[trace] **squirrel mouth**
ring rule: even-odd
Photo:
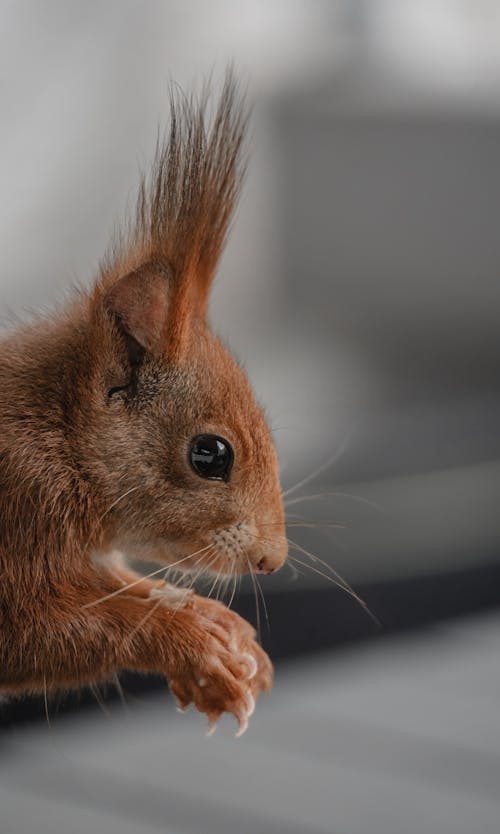
[[[197,578],[205,576],[216,576],[233,577],[246,574],[270,574],[276,572],[285,562],[287,555],[287,540],[283,533],[262,537],[253,521],[228,525],[200,538],[192,538],[160,539],[152,549],[144,548],[140,558],[165,564],[166,570],[171,570]]]

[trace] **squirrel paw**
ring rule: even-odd
[[[190,703],[194,703],[198,710],[209,717],[209,735],[214,732],[218,720],[223,712],[233,713],[238,723],[237,738],[244,733],[255,708],[255,700],[260,692],[272,687],[272,665],[267,655],[256,641],[254,629],[246,621],[217,601],[196,597],[193,612],[197,618],[197,627],[202,629],[203,643],[194,662],[187,662],[182,672],[170,676],[170,687],[179,704],[180,709],[184,711]]]

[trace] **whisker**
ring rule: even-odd
[[[335,578],[340,583],[353,594],[355,593],[346,580],[327,562],[323,560],[318,556],[305,548],[293,540],[287,539],[288,544],[294,547],[314,561],[323,565],[326,569],[330,571]]]
[[[331,522],[313,521],[286,521],[286,527],[295,527],[318,528],[329,528],[346,529],[347,525],[346,523]]]
[[[209,561],[204,563],[195,571],[189,576],[190,580],[187,585],[183,586],[182,583],[186,578],[185,576],[181,575],[174,585],[174,587],[184,587],[186,591],[192,590],[199,578],[210,569],[211,565],[215,563],[217,559],[217,553],[215,550],[211,554],[210,550],[196,561],[195,566],[208,557]]]
[[[260,610],[259,601],[257,593],[257,589],[255,580],[255,576],[248,556],[246,556],[248,567],[249,572],[251,579],[253,587],[255,599],[256,617],[256,627],[258,642],[261,643],[261,631]]]
[[[192,589],[194,584],[202,573],[210,568],[210,567],[217,559],[217,553],[215,553],[212,558],[207,564],[202,566],[193,578],[190,584],[186,589],[188,592]],[[179,609],[183,606],[183,602],[181,600],[177,605],[174,610],[174,616]]]
[[[346,529],[348,523],[342,522],[337,522],[314,520],[310,521],[294,520],[285,519],[285,526],[288,527],[292,526],[295,527],[328,527],[342,529]],[[259,524],[260,527],[281,526],[282,522],[280,520],[275,522],[266,522]]]
[[[381,628],[381,623],[368,607],[364,600],[355,593],[350,586],[332,576],[329,576],[317,568],[289,554],[288,558],[294,562],[311,571],[317,574],[326,580],[330,582],[353,598],[361,607],[374,623],[377,627]]]
[[[227,597],[228,594],[231,594],[230,599],[234,596],[235,582],[235,578],[234,567],[227,580],[226,585],[224,596],[224,599],[227,600]],[[227,602],[226,600],[226,606]]]
[[[349,431],[346,436],[335,453],[314,471],[300,480],[291,487],[290,487],[282,493],[283,498],[295,492],[300,488],[310,482],[333,465],[343,453],[350,438],[351,434]]]
[[[52,728],[50,719],[49,714],[48,700],[47,687],[46,678],[44,674],[44,703],[45,715],[47,723],[49,730],[53,729]]]
[[[215,546],[211,543],[198,559],[194,562],[193,569],[187,572],[180,571],[175,569],[175,562],[173,566],[168,566],[168,569],[174,566],[174,572],[180,573],[174,584],[175,588],[181,586],[183,581],[190,577],[191,581],[186,588],[191,589],[194,583],[204,571],[208,570],[209,566],[214,562],[216,557]],[[196,571],[196,567],[208,557],[211,561],[207,564],[202,564],[201,568]]]
[[[369,608],[366,602],[360,597],[343,577],[329,564],[316,555],[289,538],[287,538],[288,545],[302,553],[312,560],[323,565],[332,575],[331,577],[309,564],[302,561],[288,553],[286,564],[294,571],[301,576],[301,573],[289,560],[297,563],[331,582],[350,596],[359,604],[374,623],[381,628],[381,623]],[[250,575],[253,583],[255,596],[257,596],[257,587],[258,587],[266,613],[267,624],[269,628],[269,619],[267,615],[267,608],[261,586],[251,567],[250,561],[247,556],[247,561]],[[274,540],[257,535],[253,537],[264,543],[269,543]],[[256,605],[256,614],[260,606]],[[258,631],[260,639],[260,624]]]
[[[120,594],[125,592],[146,580],[163,572],[167,569],[163,566],[145,575],[140,577],[132,582],[128,583],[122,587],[100,598],[82,606],[82,610],[94,607]]]
[[[207,595],[207,598],[210,598],[213,592],[217,586],[217,583],[221,580],[222,576],[219,570],[216,575],[215,579]]]
[[[137,579],[110,593],[98,599],[84,605],[81,609],[87,609],[95,606],[107,600],[127,591],[131,588],[150,578],[168,570],[197,555],[209,549],[213,545],[208,545],[203,548],[190,554],[177,561],[166,566],[164,565],[148,574],[141,576]]]
[[[335,579],[351,592],[354,593],[348,582],[327,562],[323,560],[318,556],[305,548],[301,545],[293,540],[287,539],[289,545],[300,551],[302,553],[307,556],[313,561],[323,565],[335,578]]]
[[[119,698],[123,708],[125,712],[129,713],[129,706],[126,700],[124,691],[117,673],[113,674],[113,682],[118,693]]]
[[[227,588],[227,576],[223,576],[221,573],[219,585],[216,592],[215,597],[216,600],[220,600],[224,595],[225,591]]]
[[[316,500],[327,497],[337,497],[348,498],[352,500],[366,505],[380,512],[384,512],[384,509],[377,503],[363,497],[341,491],[326,491],[326,492],[311,494],[303,496],[298,496],[288,501],[283,502],[286,508],[304,501]]]
[[[158,608],[158,606],[164,603],[164,599],[160,596],[147,614],[133,630],[130,635],[128,635],[129,638],[135,634],[145,624]],[[217,559],[217,552],[215,554],[208,564],[202,566],[193,578],[191,583],[185,590],[190,591],[194,583],[200,574],[209,568]],[[181,600],[173,609],[173,615],[175,615],[184,604]],[[210,545],[202,549],[204,551],[208,550],[214,546]],[[193,556],[203,551],[197,551],[191,555]],[[197,562],[201,561],[202,556]]]
[[[219,557],[217,550],[214,545],[213,551],[210,555],[209,561],[205,565],[204,563],[196,575],[199,576],[205,571],[207,572],[207,579],[209,579],[209,573],[211,568],[217,561]]]
[[[227,607],[230,608],[234,600],[237,588],[238,582],[238,578],[235,567],[233,570],[233,575],[232,579],[233,583],[232,592],[228,604],[227,602]]]
[[[101,711],[105,716],[109,718],[111,714],[104,701],[99,691],[97,684],[90,684],[89,686],[90,690],[96,701]]]
[[[287,559],[285,563],[285,567],[287,567],[290,571],[292,575],[290,578],[290,582],[295,581],[296,581],[299,576],[303,575],[301,571]]]
[[[139,489],[139,485],[132,487],[125,492],[116,499],[112,503],[106,510],[99,518],[93,528],[88,538],[86,545],[88,546],[93,535],[96,531],[103,520],[110,511],[119,503],[125,498],[133,492]]]
[[[226,596],[229,590],[230,585],[233,577],[231,572],[231,574],[227,575],[222,583],[220,596],[217,597],[220,599],[224,599]]]
[[[292,560],[292,562],[296,563],[316,573],[328,581],[332,583],[337,587],[342,590],[349,592],[345,585],[337,580],[333,577],[329,576],[323,572],[307,563],[299,559],[291,554],[289,554],[288,559]]]
[[[141,630],[146,623],[156,611],[160,605],[164,604],[164,600],[160,596],[157,601],[153,604],[146,614],[140,621],[132,630],[129,634],[126,635],[127,639],[130,640]]]
[[[258,576],[254,574],[257,587],[259,593],[261,598],[265,615],[267,627],[268,634],[270,635],[271,631],[269,618],[267,606],[262,588],[260,584]]]
[[[293,540],[287,537],[286,541],[290,547],[302,553],[310,559],[324,566],[332,575],[328,577],[326,573],[288,553],[287,563],[294,574],[301,574],[294,563],[298,564],[320,576],[330,582],[353,598],[377,626],[381,628],[381,623],[370,609],[365,601],[360,597],[343,577],[328,563]],[[254,589],[256,605],[257,629],[260,641],[261,636],[260,623],[260,608],[257,594],[259,593],[262,599],[269,631],[270,627],[266,603],[262,589],[254,572],[247,555],[248,571],[250,575]],[[254,534],[254,538],[264,543],[274,542],[272,538],[268,538]],[[340,526],[335,524],[330,526]]]
[[[207,583],[211,577],[209,577],[209,573],[212,566],[217,562],[218,558],[218,552],[214,547],[214,551],[209,561],[200,568],[194,578],[193,584],[202,576],[206,573],[207,575]],[[216,580],[219,578],[219,574],[216,575]]]

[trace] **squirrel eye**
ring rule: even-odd
[[[193,439],[190,449],[190,462],[193,469],[199,476],[207,479],[228,481],[233,463],[234,457],[233,449],[227,440],[215,435],[207,435],[198,435]]]

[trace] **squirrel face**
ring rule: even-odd
[[[67,565],[70,551],[105,551],[117,546],[131,555],[190,570],[209,569],[226,574],[276,570],[286,558],[286,541],[276,453],[263,413],[255,400],[245,374],[208,325],[206,314],[209,292],[241,180],[241,149],[245,120],[233,79],[229,74],[210,128],[206,123],[205,102],[173,101],[170,135],[158,148],[151,174],[140,186],[135,219],[110,252],[91,291],[76,298],[71,308],[15,336],[4,349],[3,398],[0,404],[0,422],[4,435],[0,448],[4,458],[3,515],[17,522],[5,525],[14,553],[30,532],[32,548],[64,553]],[[28,526],[17,523],[21,506],[29,522]]]
[[[282,502],[275,448],[261,408],[257,404],[244,372],[201,317],[193,316],[186,328],[181,350],[172,355],[164,344],[159,352],[145,350],[118,326],[110,319],[104,322],[107,340],[102,339],[93,380],[94,389],[87,401],[95,404],[88,429],[80,422],[81,451],[105,495],[105,503],[112,508],[105,516],[108,542],[138,557],[167,564],[178,561],[180,569],[198,570],[202,567],[227,575],[251,571],[272,572],[282,565],[287,553]],[[142,281],[148,273],[147,267],[137,280]],[[133,329],[130,309],[128,329]],[[141,295],[142,301],[147,293],[147,285]]]
[[[141,558],[196,570],[199,566],[223,573],[276,570],[285,560],[287,549],[276,452],[261,409],[257,404],[244,372],[209,328],[206,315],[209,292],[242,179],[241,154],[246,117],[229,74],[210,128],[206,124],[205,103],[173,102],[170,136],[158,149],[150,177],[141,184],[135,220],[127,238],[113,250],[90,297],[87,315],[88,394],[76,437],[83,468],[91,472],[90,480],[99,485],[101,504],[104,508],[103,535],[109,546],[119,546]]]

